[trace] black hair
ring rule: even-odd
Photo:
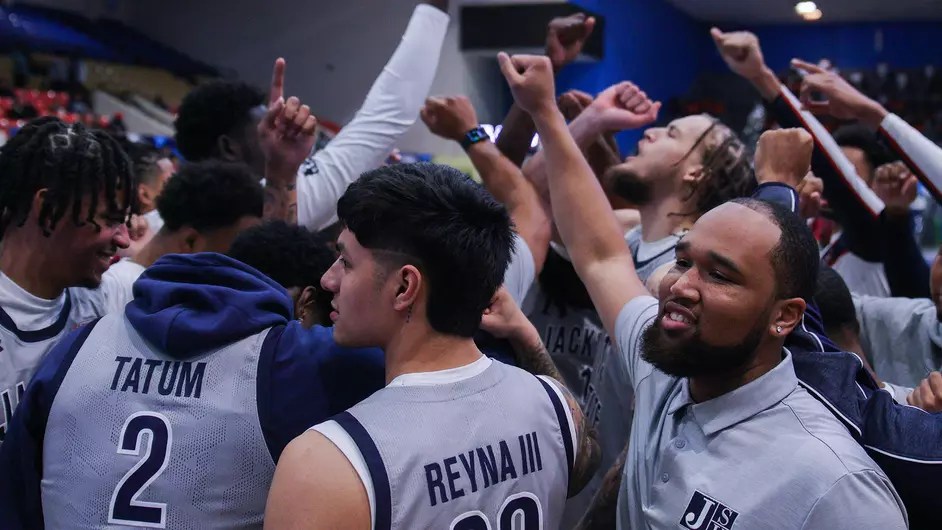
[[[141,142],[133,142],[125,141],[122,145],[129,157],[138,183],[153,185],[161,173],[157,162],[163,157],[158,149],[152,145]]]
[[[820,266],[814,298],[818,306],[825,329],[828,335],[832,335],[843,329],[847,328],[859,333],[859,326],[855,308],[851,294],[845,282],[837,272],[824,265]]]
[[[383,250],[401,254],[400,263],[409,263],[420,269],[428,281],[428,322],[438,333],[471,337],[479,327],[482,313],[501,284],[513,250],[513,232],[508,211],[481,186],[454,168],[429,163],[389,165],[366,173],[350,186],[338,202],[338,217],[364,247],[371,250],[377,259],[383,259]]]
[[[210,160],[210,161],[185,163],[164,188],[157,200],[157,209],[164,222],[164,227],[170,231],[175,231],[186,225],[200,232],[230,226],[245,216],[263,217],[264,191],[251,171],[245,164]]]
[[[873,133],[866,126],[859,124],[851,124],[840,127],[834,132],[833,137],[836,143],[842,147],[851,147],[860,149],[864,155],[874,172],[881,165],[894,161],[894,158],[887,149],[882,146]],[[871,175],[860,175],[861,178],[868,179]]]
[[[23,226],[30,212],[35,194],[41,189],[47,189],[40,209],[38,223],[47,237],[67,212],[71,212],[71,220],[77,227],[90,222],[97,230],[101,227],[95,220],[100,196],[103,192],[109,217],[128,217],[129,212],[136,209],[135,177],[129,160],[117,141],[105,131],[88,129],[80,124],[69,125],[54,117],[45,117],[32,120],[0,148],[0,239],[10,226]],[[81,204],[85,196],[91,197],[87,211],[82,211]]]
[[[747,149],[734,131],[717,119],[709,115],[704,115],[713,122],[699,137],[685,157],[699,150],[704,174],[691,193],[696,194],[696,214],[702,214],[732,199],[749,196],[757,185]]]
[[[215,156],[218,137],[232,134],[249,123],[251,110],[265,103],[265,94],[257,88],[243,82],[219,80],[207,83],[199,86],[186,95],[181,103],[175,123],[177,147],[186,159],[190,161],[204,160]]]
[[[229,256],[246,264],[265,274],[286,289],[313,286],[315,290],[315,306],[319,315],[328,315],[331,310],[330,303],[333,295],[320,287],[320,279],[331,266],[337,257],[325,238],[301,226],[289,225],[282,221],[271,221],[248,229],[239,234],[233,243],[229,252]]]
[[[779,299],[802,297],[807,301],[812,299],[815,290],[820,259],[817,243],[806,223],[798,216],[786,208],[778,204],[750,198],[740,198],[729,201],[751,209],[763,215],[780,229],[781,235],[777,244],[770,252],[770,260],[776,276],[776,295]]]

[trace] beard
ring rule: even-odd
[[[663,373],[677,377],[692,377],[721,374],[743,366],[751,360],[762,338],[767,323],[767,315],[757,320],[754,326],[740,343],[732,346],[714,346],[702,340],[699,329],[689,338],[678,340],[670,339],[659,325],[660,318],[642,333],[641,357]]]
[[[638,206],[642,206],[650,203],[653,196],[653,192],[651,184],[642,180],[634,173],[628,169],[616,166],[609,169],[605,174],[603,178],[611,192],[624,199],[633,205]]]

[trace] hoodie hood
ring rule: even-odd
[[[125,314],[133,328],[144,338],[163,352],[180,359],[193,357],[260,332],[276,325],[285,324],[293,319],[293,301],[284,288],[257,270],[236,260],[217,253],[200,253],[188,255],[174,254],[164,256],[143,272],[133,286],[134,300],[126,306]]]

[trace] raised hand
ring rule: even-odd
[[[873,182],[871,186],[875,193],[885,203],[885,211],[890,215],[908,215],[912,203],[916,197],[918,180],[904,163],[899,161],[882,165],[875,170]]]
[[[798,59],[792,59],[791,66],[809,72],[803,79],[800,91],[800,98],[804,107],[815,114],[827,114],[839,119],[858,119],[873,127],[877,127],[888,112],[880,104],[864,95],[836,73],[828,71],[814,64]],[[825,97],[824,101],[812,99],[812,93],[820,93]]]
[[[507,81],[517,104],[524,110],[533,115],[556,110],[555,89],[552,67],[548,57],[529,55],[519,55],[509,56],[502,51],[497,57],[501,70]]]
[[[420,111],[420,116],[422,120],[433,134],[446,139],[460,142],[467,132],[478,126],[478,121],[474,107],[466,96],[454,96],[452,97],[429,97]]]
[[[315,141],[314,134],[317,122],[308,105],[302,105],[296,96],[284,101],[284,80],[286,67],[284,59],[280,58],[275,61],[269,96],[268,110],[257,127],[261,147],[266,159],[266,178],[294,173],[304,160],[309,156]]]
[[[584,109],[591,105],[594,99],[590,94],[579,90],[571,90],[561,94],[557,100],[557,104],[560,110],[567,121],[571,121],[577,117]]]
[[[645,93],[633,83],[626,81],[612,86],[598,95],[589,108],[604,132],[614,132],[643,127],[656,121],[658,113],[661,107],[661,103],[651,101]]]
[[[732,71],[747,79],[756,79],[762,75],[765,65],[758,39],[753,33],[744,31],[725,33],[713,26],[710,33],[721,56]]]
[[[810,219],[818,216],[823,204],[823,181],[810,172],[803,178],[796,190],[799,196],[799,214],[802,219]]]
[[[490,305],[483,313],[481,324],[481,329],[500,339],[508,339],[517,338],[530,325],[528,320],[505,288],[501,287],[495,295]]]
[[[813,140],[810,134],[806,130],[798,128],[768,130],[760,136],[754,157],[756,179],[760,184],[770,182],[780,182],[797,189],[802,181],[809,172],[813,147]]]
[[[942,411],[942,374],[937,371],[930,373],[913,391],[907,398],[907,403],[931,413]]]
[[[587,17],[582,13],[578,13],[565,17],[556,17],[548,24],[545,50],[552,63],[553,68],[557,71],[569,64],[578,56],[594,28],[596,21],[594,17]]]

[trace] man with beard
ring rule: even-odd
[[[548,182],[557,228],[606,328],[620,349],[619,368],[635,392],[635,415],[619,503],[619,528],[682,527],[694,530],[731,527],[766,528],[906,528],[905,509],[885,475],[826,408],[799,386],[790,352],[784,348],[785,337],[801,323],[808,298],[813,294],[818,265],[817,248],[808,228],[782,206],[741,198],[706,213],[694,224],[677,247],[676,263],[659,284],[660,303],[649,295],[634,270],[632,257],[603,193],[553,102],[554,89],[549,64],[541,57],[500,55],[499,62],[518,104],[533,116],[547,156]],[[640,108],[625,106],[642,114],[650,103],[641,101]]]
[[[638,275],[645,282],[657,269],[672,261],[674,245],[701,214],[730,199],[749,195],[755,185],[744,146],[730,129],[718,120],[707,114],[688,116],[672,121],[665,127],[647,128],[638,144],[636,153],[608,170],[602,179],[606,187],[615,195],[624,199],[639,210],[641,224],[626,235]],[[631,82],[621,82],[605,90],[576,118],[569,124],[569,129],[580,148],[585,148],[601,134],[643,127],[656,119],[660,103],[650,103],[645,92]],[[524,166],[524,170],[548,203],[547,168],[545,153],[540,152]],[[644,102],[648,104],[643,115],[626,110]]]

